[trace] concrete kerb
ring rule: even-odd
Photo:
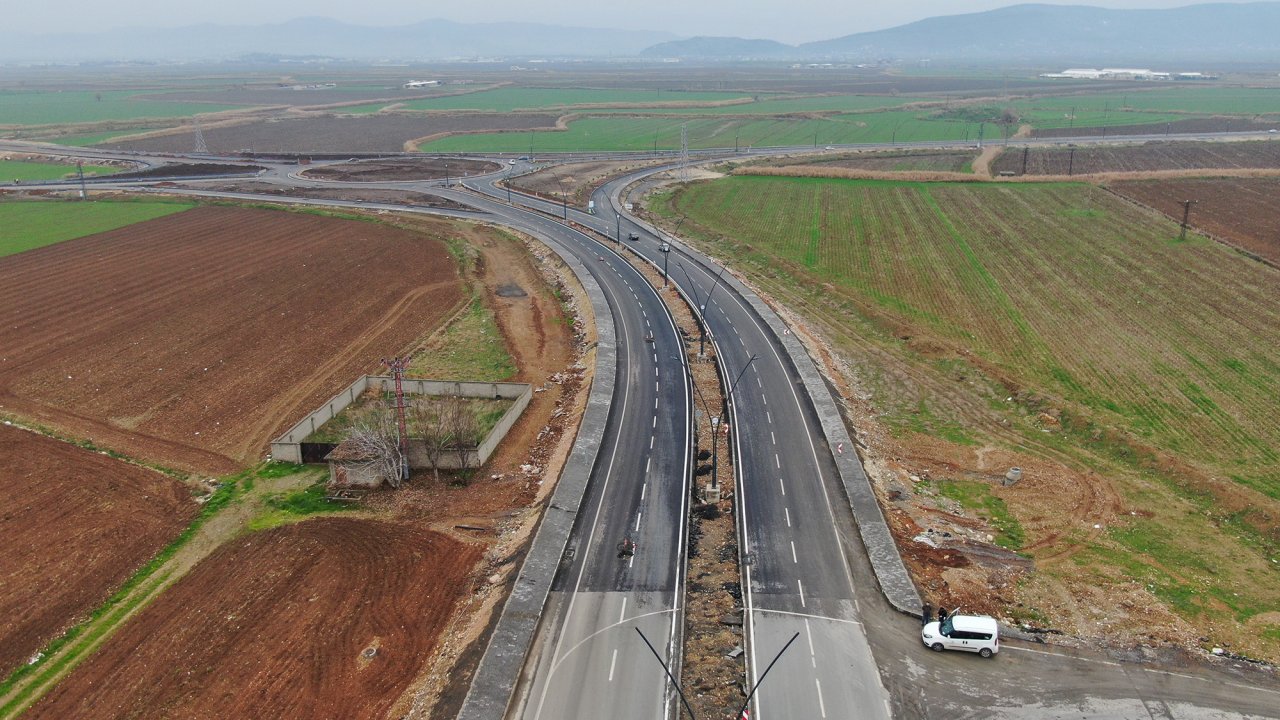
[[[600,448],[616,383],[617,356],[616,333],[611,312],[602,290],[585,265],[551,238],[541,237],[542,241],[561,257],[581,282],[591,302],[597,331],[595,374],[575,443],[535,535],[533,542],[500,615],[458,716],[458,720],[498,720],[505,716],[550,591],[551,584],[565,549]]]
[[[726,272],[721,279],[750,305],[785,351],[794,369],[801,380],[823,430],[824,437],[831,449],[845,448],[846,452],[832,453],[854,517],[881,590],[888,601],[899,611],[916,616],[921,614],[922,600],[908,572],[846,428],[834,398],[805,347],[775,313],[760,297],[731,273]],[[667,238],[686,255],[714,274],[713,264],[670,235],[631,215],[631,221],[660,237]],[[609,195],[615,212],[623,213],[620,189]]]

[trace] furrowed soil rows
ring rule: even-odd
[[[483,549],[409,524],[342,518],[321,518],[241,537],[216,551],[132,620],[24,716],[32,718],[207,718],[214,707],[218,716],[238,718],[382,718],[440,643],[440,633],[457,602],[470,591],[466,578]]]
[[[0,305],[4,310],[0,339],[0,409],[28,415],[105,446],[183,469],[222,474],[258,456],[272,436],[365,371],[374,371],[379,358],[400,351],[436,327],[463,302],[456,267],[438,237],[461,230],[443,221],[415,233],[372,223],[258,209],[203,207],[176,215],[12,256],[0,262]]]
[[[970,151],[895,151],[891,152],[872,152],[838,156],[830,158],[814,157],[805,159],[799,158],[768,164],[782,167],[829,167],[893,172],[928,171],[955,172],[969,172],[973,161],[977,158],[978,153]]]
[[[1073,154],[1066,148],[1034,148],[1026,153],[1026,175],[1067,175],[1068,171],[1077,175],[1108,172],[1135,172],[1189,169],[1280,169],[1280,142],[1257,141],[1253,142],[1217,142],[1211,143],[1153,142],[1138,146],[1077,147]],[[1022,174],[1024,152],[1011,150],[1001,154],[993,164],[993,170]]]
[[[1034,138],[1070,137],[1082,136],[1097,137],[1128,135],[1151,135],[1188,133],[1237,132],[1263,132],[1280,126],[1280,120],[1252,119],[1233,117],[1212,117],[1208,118],[1192,118],[1151,124],[1109,125],[1082,127],[1035,128],[1030,135]]]
[[[1275,204],[1280,195],[1280,178],[1206,178],[1116,183],[1110,187],[1113,191],[1154,208],[1181,222],[1184,200],[1195,200],[1190,217],[1191,224],[1276,264],[1280,264],[1280,216],[1275,211]]]
[[[258,153],[381,152],[401,152],[406,141],[444,133],[504,130],[551,129],[556,125],[556,115],[540,114],[474,113],[449,115],[416,113],[411,114],[384,114],[355,117],[336,117],[330,116],[264,121],[224,127],[210,127],[203,130],[207,146],[212,152],[236,152],[248,150]],[[105,143],[103,147],[154,152],[190,152],[194,137],[189,131],[175,134],[115,143]]]
[[[68,627],[97,606],[138,567],[176,536],[194,516],[197,508],[187,488],[164,475],[50,438],[0,424],[0,535],[6,539],[0,557],[0,677],[6,676]]]

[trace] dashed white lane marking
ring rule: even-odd
[[[645,472],[647,475],[650,471],[651,457],[647,459],[646,460]]]
[[[659,374],[658,368],[656,367],[655,366],[654,371],[655,376],[656,378]]]
[[[807,607],[804,594],[803,584],[801,579],[797,579],[798,588],[799,592],[799,597],[801,604],[802,608]]]
[[[775,445],[777,444],[776,437],[773,431],[770,431],[772,443]]]
[[[786,519],[786,523],[788,527],[791,527],[791,522],[789,514],[789,508],[784,507],[784,511]]]
[[[762,395],[762,401],[764,405],[767,405],[767,396],[763,394]]]
[[[826,718],[825,705],[823,699],[821,688],[820,680],[815,677],[815,683],[818,697],[819,707],[821,713],[821,717]]]
[[[646,317],[647,319],[647,313],[643,307],[642,305],[641,310],[642,316]]]
[[[659,384],[656,380],[655,383],[655,392],[659,390]]]
[[[810,655],[815,656],[815,651],[812,637],[811,628],[808,618],[804,618],[805,629],[809,648]]]
[[[762,382],[761,378],[757,375],[757,379],[758,387],[762,388]]]
[[[622,604],[618,622],[619,624],[623,622],[625,618],[625,613],[627,601],[626,596],[622,600]]]
[[[647,489],[647,482],[646,482],[642,484],[642,490],[640,498],[642,502],[645,498]]]
[[[638,533],[640,524],[641,523],[642,513],[638,513],[634,531]]]
[[[608,681],[612,682],[614,678],[614,674],[617,656],[617,649],[615,648],[612,653],[612,656],[609,671]]]
[[[790,541],[791,552],[793,557],[793,563],[798,564],[798,561],[794,541]]]
[[[653,428],[656,428],[657,418],[656,414],[653,419]]]
[[[780,457],[779,455],[775,453],[775,462],[777,469],[780,469]]]
[[[779,482],[781,491],[781,493],[784,497],[786,495],[785,486],[783,479],[784,478],[779,478]]]
[[[770,411],[766,411],[767,422],[768,421],[771,425],[772,423],[772,419]]]
[[[745,342],[741,336],[739,334],[737,338],[742,346],[745,347]]]
[[[650,448],[648,449],[652,450],[654,447],[655,437],[651,435]]]

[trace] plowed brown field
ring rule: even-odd
[[[1026,151],[1026,175],[1078,175],[1109,172],[1137,172],[1192,169],[1280,169],[1280,142],[1254,141],[1250,142],[1152,142],[1141,145],[1082,147],[1074,148],[1036,148]],[[1012,149],[1000,155],[993,165],[993,170],[1023,174],[1024,151]]]
[[[99,444],[187,470],[223,474],[259,455],[270,438],[386,356],[398,352],[439,325],[462,301],[456,266],[437,237],[458,228],[442,221],[437,232],[411,232],[371,223],[257,209],[208,207],[4,258],[0,270],[0,407],[93,439]]]
[[[1202,178],[1118,183],[1109,188],[1122,195],[1152,207],[1179,221],[1182,217],[1184,200],[1195,200],[1190,213],[1190,224],[1280,265],[1280,218],[1275,211],[1276,202],[1280,195],[1280,178]]]
[[[481,555],[481,548],[405,524],[341,518],[321,518],[244,537],[221,548],[139,614],[25,715],[30,718],[336,718],[349,719],[382,717],[436,648],[439,632],[458,600],[470,590],[464,578]]]
[[[189,492],[180,484],[160,474],[82,448],[0,424],[0,537],[4,537],[4,551],[0,553],[0,678],[8,674],[75,621],[103,601],[127,577],[182,530],[197,510]]]

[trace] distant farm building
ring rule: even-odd
[[[1038,77],[1054,79],[1125,80],[1160,81],[1175,80],[1216,80],[1218,76],[1195,72],[1172,73],[1141,68],[1104,68],[1100,69],[1084,68],[1070,68],[1057,73],[1043,73]]]

